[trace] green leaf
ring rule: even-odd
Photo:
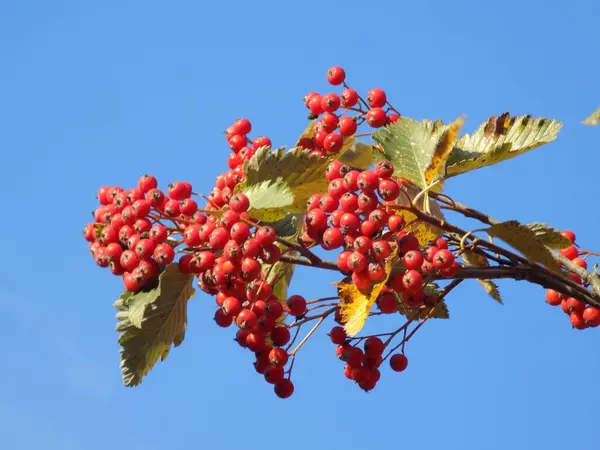
[[[394,164],[396,175],[411,181],[421,188],[425,188],[442,177],[447,160],[454,145],[459,131],[463,122],[462,118],[449,125],[422,123],[406,117],[402,117],[394,123],[373,133],[373,138],[381,147],[383,154],[375,157],[389,159]]]
[[[479,267],[489,267],[489,263],[486,258],[478,254],[468,251],[464,251],[461,256],[466,266]],[[477,279],[478,282],[489,295],[500,304],[504,304],[500,294],[499,289],[495,282],[488,279]]]
[[[120,334],[119,341],[121,347],[121,366],[124,385],[129,387],[139,385],[158,360],[165,360],[169,353],[171,345],[178,347],[184,340],[187,323],[187,302],[196,293],[192,284],[193,275],[182,274],[179,270],[178,265],[174,263],[166,267],[159,277],[158,286],[152,290],[135,294],[125,293],[116,301],[114,306],[119,310],[117,314],[118,323],[117,330]]]
[[[600,122],[600,107],[595,111],[588,117],[584,120],[582,122],[583,124],[588,125],[592,125],[597,126]]]
[[[510,117],[510,113],[504,113],[499,117],[493,116],[480,126],[473,135],[466,134],[461,137],[451,153],[446,166],[447,178],[507,160],[551,142],[555,140],[562,126],[560,122],[545,118],[534,118],[530,115]]]
[[[267,201],[268,195],[261,195],[262,205],[274,206],[275,210],[268,210],[268,214],[262,219],[266,221],[275,221],[284,217],[289,213],[304,213],[306,209],[306,201],[314,194],[327,192],[328,181],[325,175],[326,168],[331,161],[342,157],[351,150],[351,144],[354,138],[348,138],[342,150],[336,155],[326,158],[322,158],[317,155],[309,156],[309,152],[300,148],[294,148],[287,152],[283,148],[271,152],[268,147],[259,148],[250,160],[245,161],[243,169],[245,176],[244,181],[237,186],[235,191],[253,195],[257,195],[264,189],[269,188],[269,194],[282,191],[286,194],[277,200],[273,200],[274,205],[269,205]],[[250,198],[250,206],[257,209],[259,216],[261,211]],[[254,212],[249,213],[255,217]]]
[[[553,257],[552,251],[541,242],[538,238],[535,231],[530,228],[526,225],[522,225],[517,221],[509,221],[496,224],[485,230],[490,236],[496,237],[502,240],[518,251],[533,263],[539,263],[555,271],[560,272],[560,266]]]
[[[251,206],[249,212],[252,217],[262,221],[276,221],[286,217],[287,213],[285,209],[294,204],[294,196],[289,186],[280,179],[275,180],[266,180],[249,186],[244,192],[248,198]]]
[[[523,225],[535,232],[536,238],[545,245],[553,249],[563,249],[571,246],[572,245],[571,241],[562,235],[560,231],[543,223],[537,222],[536,222]]]

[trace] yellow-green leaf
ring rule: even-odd
[[[373,157],[374,149],[373,145],[368,145],[361,142],[352,140],[353,141],[347,141],[351,144],[346,150],[342,149],[339,159],[341,162],[353,168],[367,170],[373,162]]]
[[[509,221],[496,224],[484,230],[491,236],[496,237],[502,240],[518,251],[530,261],[534,263],[539,263],[555,271],[560,272],[560,266],[553,257],[552,251],[547,247],[538,239],[534,230],[530,229],[527,225],[523,225],[516,221]]]
[[[381,291],[387,282],[391,273],[392,264],[399,248],[395,247],[392,253],[386,260],[385,269],[386,276],[382,281],[378,283],[368,292],[363,292],[354,284],[342,283],[333,283],[338,289],[338,295],[341,299],[340,304],[340,311],[345,330],[348,335],[352,337],[356,336],[363,327],[374,304]]]
[[[588,125],[592,125],[597,126],[600,122],[600,107],[595,111],[588,117],[584,120],[582,122],[583,124]]]
[[[466,266],[479,267],[489,267],[489,263],[486,258],[478,254],[469,251],[465,251],[462,255],[462,258]],[[491,280],[487,279],[477,279],[478,282],[489,295],[500,304],[504,304],[500,294],[499,289],[495,282]]]
[[[545,245],[553,249],[563,249],[571,246],[572,242],[564,236],[562,235],[560,231],[543,223],[535,222],[524,225],[535,233],[537,239]]]
[[[243,192],[248,197],[250,204],[249,214],[253,217],[262,221],[273,222],[286,217],[288,208],[294,203],[294,196],[289,185],[285,183],[280,179],[274,180],[267,180],[248,186]]]
[[[409,232],[414,235],[422,246],[426,246],[431,241],[436,239],[442,234],[442,230],[434,226],[424,222],[416,221],[417,217],[414,213],[409,210],[398,210],[394,212],[403,217],[406,223],[405,231]],[[396,201],[396,205],[409,207],[421,190],[414,185],[403,183],[401,186],[401,192]],[[438,203],[431,199],[428,199],[428,213],[444,221],[444,216]],[[416,205],[419,210],[424,211],[425,207],[425,196],[417,200]]]
[[[118,322],[116,330],[120,333],[119,340],[121,347],[121,366],[123,381],[126,387],[139,385],[158,360],[164,360],[168,356],[171,346],[179,346],[184,340],[187,323],[187,301],[192,298],[195,293],[192,283],[194,276],[180,273],[177,263],[166,267],[159,277],[158,287],[149,291],[135,294],[125,293],[115,302],[115,306],[119,311],[117,315]]]
[[[498,117],[493,116],[480,126],[473,135],[466,134],[460,138],[451,153],[446,166],[447,178],[507,160],[551,142],[555,140],[562,126],[560,122],[545,118],[534,118],[530,115],[510,117],[510,113],[505,113]]]
[[[440,124],[431,127],[428,123],[422,123],[403,116],[395,122],[373,133],[373,139],[378,143],[382,150],[382,155],[378,156],[390,160],[394,165],[396,175],[409,180],[421,188],[425,188],[442,176],[446,161],[455,142],[462,123],[462,117],[449,126]]]

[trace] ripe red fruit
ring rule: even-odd
[[[386,112],[382,108],[376,107],[370,110],[366,115],[366,120],[369,125],[374,128],[380,128],[386,124]]]
[[[339,109],[341,101],[337,94],[333,93],[328,93],[321,98],[321,107],[324,111],[333,113]]]
[[[235,297],[226,297],[223,302],[222,307],[223,311],[228,315],[235,317],[240,313],[242,309],[242,305],[240,301]]]
[[[344,108],[350,108],[356,105],[358,101],[359,97],[357,92],[353,89],[348,88],[343,91],[342,92],[340,96],[341,104]]]
[[[591,327],[596,327],[600,325],[600,309],[596,307],[592,306],[588,306],[583,310],[582,316],[586,323]]]
[[[306,313],[306,305],[307,305],[306,301],[303,296],[297,295],[293,295],[287,299],[286,304],[286,309],[288,313],[294,316],[299,317]]]
[[[387,160],[382,160],[377,163],[375,170],[375,172],[380,179],[385,179],[389,178],[393,175],[394,171],[394,167],[392,162]]]
[[[360,289],[367,289],[372,285],[372,280],[370,274],[368,270],[358,272],[358,271],[353,272],[351,277],[354,284]]]
[[[454,262],[454,255],[447,249],[441,249],[436,252],[433,256],[432,264],[435,268],[440,269],[447,269],[451,267]]]
[[[391,293],[384,293],[379,296],[377,300],[377,305],[381,312],[385,314],[389,314],[393,313],[397,311],[397,304],[395,296]]]
[[[171,199],[179,201],[183,200],[191,195],[192,191],[192,187],[190,183],[185,182],[176,182],[169,184],[167,192],[168,195]]]
[[[249,333],[246,338],[246,345],[249,350],[255,352],[260,352],[264,350],[266,346],[265,336],[263,332],[257,330]]]
[[[347,338],[347,335],[343,327],[338,326],[334,326],[330,331],[329,335],[330,339],[333,344],[340,345],[344,344]]]
[[[276,384],[275,383],[274,389],[275,393],[278,397],[283,399],[288,398],[293,394],[294,390],[294,386],[292,382],[288,379],[283,379]]]
[[[423,252],[425,260],[431,263],[433,262],[433,258],[436,253],[440,250],[438,247],[430,245]]]
[[[390,366],[393,370],[397,372],[401,372],[405,370],[406,369],[408,364],[408,360],[406,356],[402,354],[394,354],[390,359]]]
[[[560,253],[567,258],[571,260],[572,260],[578,257],[578,251],[577,249],[574,245],[564,249],[560,249]]]
[[[337,128],[339,119],[336,114],[327,112],[321,116],[319,123],[322,129],[330,133],[334,131]]]
[[[357,178],[357,186],[364,192],[373,192],[377,188],[379,180],[377,174],[374,172],[367,170],[360,173]]]
[[[323,249],[327,250],[331,250],[336,249],[342,246],[344,242],[344,238],[343,234],[341,230],[337,228],[327,228],[323,234],[323,240],[322,245]]]
[[[574,244],[576,240],[576,236],[574,232],[570,230],[564,230],[561,234]]]
[[[571,297],[570,297],[566,299],[566,306],[568,311],[572,313],[573,312],[583,313],[584,310],[586,306],[586,304],[581,301]]]
[[[423,256],[420,251],[416,250],[411,250],[406,252],[403,258],[403,261],[406,268],[410,270],[419,270],[423,264],[424,260]]]
[[[327,72],[327,81],[331,84],[336,86],[342,84],[345,80],[346,75],[344,69],[338,66],[332,66]]]
[[[371,239],[365,236],[358,236],[354,241],[353,246],[354,250],[360,253],[365,254],[369,253],[372,248],[372,243]]]
[[[270,245],[274,243],[277,236],[276,232],[272,227],[268,226],[262,226],[256,231],[256,235],[255,237],[261,246],[266,246]]]
[[[367,102],[371,108],[381,108],[385,105],[387,100],[386,98],[386,94],[384,90],[378,88],[374,88],[369,91],[367,95]]]
[[[289,342],[290,338],[290,333],[288,328],[284,326],[276,326],[271,332],[270,336],[274,346],[284,346]]]
[[[557,306],[561,304],[561,299],[560,295],[557,291],[550,289],[548,289],[545,295],[545,299],[547,303],[553,306]]]
[[[327,226],[327,215],[323,210],[319,209],[311,209],[307,214],[305,220],[308,227],[317,230],[324,230]]]
[[[582,330],[588,327],[588,326],[583,317],[583,312],[579,311],[573,311],[570,315],[570,321],[573,327],[577,329]]]
[[[233,195],[229,201],[229,205],[232,210],[239,213],[248,211],[249,207],[249,199],[244,193],[238,193]]]
[[[244,222],[236,222],[231,228],[229,232],[230,237],[235,240],[239,244],[243,244],[250,236],[250,229],[249,225]],[[244,246],[245,256],[251,256],[246,253],[246,249]],[[261,246],[259,242],[255,240],[257,242],[257,246]],[[257,254],[253,256],[258,256],[258,248],[256,253]]]
[[[333,212],[338,207],[339,203],[337,199],[333,196],[329,194],[323,194],[319,202],[319,208],[324,211],[324,212],[329,213]]]
[[[385,348],[383,341],[378,337],[372,336],[367,339],[364,344],[364,351],[366,357],[377,357],[381,356]]]
[[[416,291],[421,289],[423,281],[421,274],[415,270],[407,270],[402,279],[405,289],[409,291]]]
[[[373,254],[376,261],[383,261],[390,256],[391,252],[391,247],[388,241],[380,240],[375,240],[372,245]]]
[[[342,136],[350,136],[354,134],[357,130],[357,125],[355,120],[351,117],[347,117],[340,119],[338,127]]]
[[[222,309],[219,309],[215,311],[214,319],[218,326],[223,327],[225,328],[230,326],[231,325],[233,321],[233,317],[226,314],[225,313]]]
[[[382,199],[386,201],[393,201],[399,196],[400,192],[400,188],[398,184],[394,180],[390,179],[380,179],[377,190]]]
[[[364,254],[354,251],[349,255],[348,260],[348,268],[354,272],[359,272],[364,271],[367,267],[368,260]]]
[[[272,365],[282,367],[287,363],[288,359],[288,353],[284,349],[280,348],[273,348],[269,354],[269,360]]]
[[[391,124],[399,120],[401,115],[394,113],[388,115],[386,121],[386,125],[389,124]]]
[[[257,149],[263,147],[269,147],[273,146],[271,141],[268,137],[264,136],[259,136],[253,140],[252,145],[253,149]]]
[[[155,260],[161,265],[165,266],[171,263],[175,257],[175,253],[173,247],[165,243],[164,243],[157,246],[156,247],[153,254]]]
[[[572,260],[574,264],[585,269],[587,269],[588,266],[586,261],[584,259],[577,257]]]
[[[265,370],[265,379],[268,383],[272,384],[276,384],[283,380],[284,376],[284,370],[282,367],[270,365]]]
[[[343,139],[341,135],[337,133],[329,133],[324,139],[323,143],[323,147],[327,152],[332,153],[338,153],[342,149],[343,143]]]
[[[397,232],[401,230],[405,224],[405,220],[403,216],[397,214],[393,214],[389,216],[388,221],[388,228],[393,232]]]
[[[238,315],[236,319],[236,323],[239,327],[243,329],[247,329],[251,330],[255,328],[257,324],[257,318],[256,314],[252,311],[248,309],[243,309]]]

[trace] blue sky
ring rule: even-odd
[[[4,0],[0,4],[0,186],[5,217],[0,223],[2,257],[0,261],[0,336],[5,345],[0,376],[0,448],[19,450],[174,449],[196,447],[221,449],[278,448],[385,449],[395,447],[429,449],[597,449],[597,430],[585,420],[597,414],[600,331],[573,332],[565,315],[543,303],[543,289],[520,283],[502,282],[504,308],[489,299],[475,283],[459,288],[449,303],[453,320],[427,324],[407,347],[410,368],[399,376],[386,369],[376,390],[366,395],[343,377],[343,367],[323,332],[302,349],[294,370],[296,392],[290,400],[281,402],[251,366],[251,357],[233,342],[233,330],[218,329],[212,322],[214,299],[200,294],[191,302],[187,340],[135,390],[121,387],[113,303],[120,291],[120,281],[95,266],[80,235],[101,184],[132,186],[141,174],[152,173],[162,182],[192,180],[196,191],[208,192],[226,165],[227,148],[221,133],[237,116],[250,117],[257,134],[268,134],[276,145],[292,144],[307,122],[302,96],[312,90],[329,92],[324,73],[332,64],[345,66],[351,84],[364,91],[382,86],[399,110],[410,117],[450,120],[466,113],[468,131],[491,115],[509,111],[557,118],[565,123],[558,142],[505,163],[451,180],[446,185],[449,194],[500,219],[538,220],[575,230],[582,245],[598,249],[595,200],[600,130],[578,123],[600,104],[596,47],[600,7],[595,1],[420,2],[207,2],[109,1],[101,2]],[[330,275],[298,271],[293,291],[310,298],[333,291]]]

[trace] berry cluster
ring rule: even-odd
[[[96,263],[101,267],[108,267],[113,274],[122,277],[126,291],[135,292],[153,284],[162,268],[172,262],[176,256],[175,247],[179,242],[170,237],[179,232],[185,224],[206,222],[206,216],[198,213],[198,205],[192,197],[192,185],[186,182],[176,182],[169,185],[166,193],[159,189],[156,178],[147,174],[139,179],[137,187],[126,190],[120,187],[101,187],[96,196],[100,204],[93,214],[95,221],[84,228],[84,237],[89,243],[89,249]],[[179,225],[175,227],[169,227],[160,222],[161,219],[170,220]]]
[[[355,135],[360,125],[366,122],[371,128],[378,128],[396,121],[400,116],[390,104],[387,99],[385,91],[378,88],[370,89],[365,100],[357,92],[346,84],[346,75],[343,68],[335,66],[327,71],[327,81],[334,86],[342,85],[346,88],[339,95],[333,92],[322,95],[316,92],[310,92],[304,98],[304,104],[310,110],[309,119],[318,119],[312,131],[312,136],[303,137],[299,142],[297,146],[310,150],[312,154],[317,154],[323,156],[337,153],[342,149],[345,137]]]
[[[587,305],[581,301],[571,297],[568,297],[552,289],[547,289],[545,296],[546,302],[553,306],[560,306],[564,313],[569,315],[570,321],[574,328],[581,330],[591,327],[596,327],[600,326],[600,309],[594,306]],[[576,265],[587,270],[587,262],[581,256],[575,242],[576,238],[575,233],[569,230],[565,230],[561,234],[571,241],[572,245],[564,249],[560,250],[561,254],[570,260]],[[579,276],[573,273],[567,274],[577,283],[582,285],[582,281]]]

